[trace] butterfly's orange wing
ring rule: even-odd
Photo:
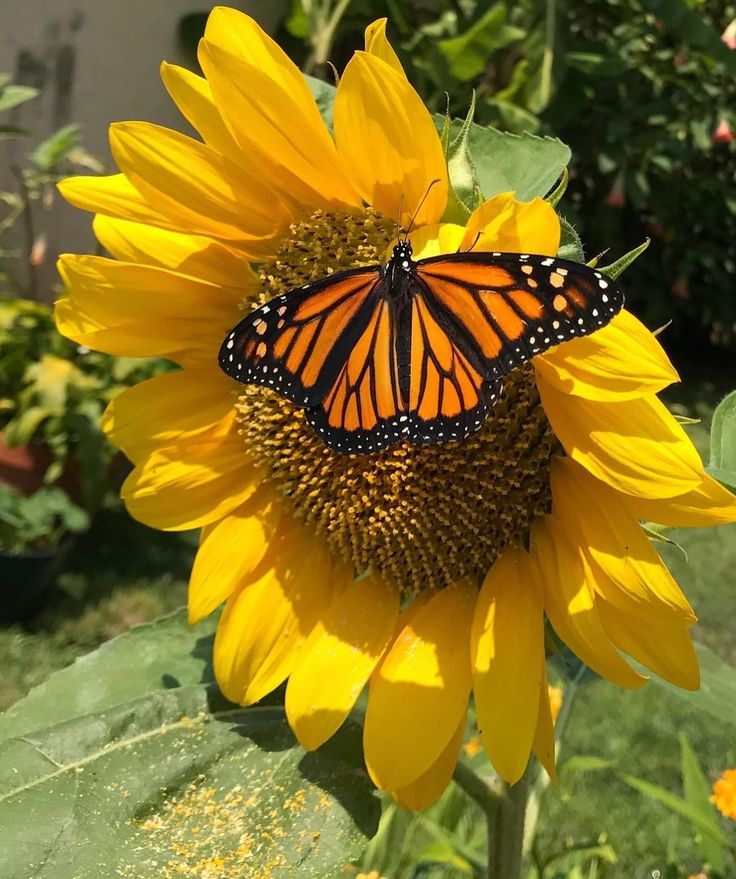
[[[418,284],[437,310],[446,316],[451,326],[450,335],[465,340],[468,354],[472,348],[484,377],[499,378],[536,355],[573,338],[589,334],[605,325],[623,306],[624,296],[620,286],[596,270],[584,265],[555,258],[536,255],[468,252],[420,260],[416,271]]]
[[[403,439],[422,445],[462,439],[480,427],[501,391],[501,378],[519,365],[555,345],[603,327],[623,305],[623,291],[614,281],[585,266],[549,257],[511,254],[463,253],[400,264],[407,272],[392,281],[397,265],[347,271],[278,297],[248,315],[223,341],[219,365],[235,379],[272,388],[306,410],[307,419],[329,447],[341,452],[361,453],[377,451]]]
[[[227,335],[220,349],[219,364],[226,373],[241,382],[259,384],[274,390],[299,406],[311,406],[322,403],[354,346],[370,322],[378,301],[377,288],[380,282],[380,266],[342,273],[334,278],[330,277],[275,298],[251,312]]]

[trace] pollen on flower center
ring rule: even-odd
[[[286,497],[295,515],[307,523],[360,573],[370,569],[397,584],[407,596],[427,588],[438,589],[465,575],[479,580],[508,545],[525,542],[533,520],[550,510],[549,463],[559,447],[540,403],[532,367],[528,364],[505,378],[503,393],[481,430],[461,442],[415,447],[406,442],[370,456],[344,455],[330,450],[306,422],[303,411],[268,389],[246,385],[237,404],[241,434],[254,457],[264,465],[272,486]],[[382,262],[395,229],[394,223],[371,212],[361,216],[336,216],[317,212],[304,222],[293,225],[275,260],[261,269],[262,301],[336,271]]]

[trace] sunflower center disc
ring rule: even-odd
[[[413,446],[405,442],[369,456],[345,455],[330,450],[305,421],[304,412],[269,389],[246,385],[237,403],[240,432],[255,459],[265,466],[270,484],[287,498],[295,515],[308,524],[360,573],[370,569],[398,585],[406,595],[443,587],[464,575],[479,581],[508,544],[525,542],[534,519],[550,510],[549,463],[559,447],[541,405],[530,363],[505,377],[503,393],[481,429],[463,441],[430,446]],[[383,262],[396,225],[372,212],[361,216],[339,216],[316,212],[307,221],[293,224],[274,261],[262,267],[263,301],[340,270]]]

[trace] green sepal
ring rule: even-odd
[[[615,279],[621,275],[648,247],[650,243],[650,239],[646,238],[644,242],[624,255],[614,262],[607,266],[600,267],[600,271],[609,277]]]
[[[553,190],[544,199],[554,207],[557,205],[564,195],[568,186],[569,176],[567,167],[565,166],[559,181]]]
[[[469,150],[468,138],[475,111],[475,92],[473,91],[469,110],[459,132],[449,145],[446,155],[449,183],[447,206],[442,221],[464,224],[472,212],[482,201],[482,193],[476,168]],[[449,138],[449,119],[445,125]]]
[[[560,216],[561,236],[560,244],[557,255],[561,258],[580,263],[584,263],[584,253],[582,243],[580,238],[573,226],[564,218]]]

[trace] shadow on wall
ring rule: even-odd
[[[64,126],[78,124],[86,151],[100,159],[104,168],[113,170],[107,139],[107,125],[116,120],[145,120],[192,133],[167,95],[157,72],[162,60],[195,68],[194,49],[210,9],[219,4],[202,0],[61,0],[45,6],[40,16],[36,4],[9,3],[4,11],[0,41],[0,73],[8,74],[13,83],[38,89],[39,96],[4,113],[2,124],[28,130],[30,136],[0,140],[0,191],[17,191],[17,176],[36,144]],[[54,286],[58,284],[55,263],[57,254],[66,251],[90,251],[95,248],[89,217],[62,202],[49,188],[49,196],[40,200],[36,236],[43,236],[40,264],[36,268],[39,288],[33,297],[50,303],[55,297]],[[286,0],[234,0],[229,4],[254,16],[267,31],[273,32],[286,7]],[[24,240],[23,223],[17,223],[2,247],[18,253],[17,260],[27,262],[33,244]],[[24,271],[12,272],[22,278]]]

